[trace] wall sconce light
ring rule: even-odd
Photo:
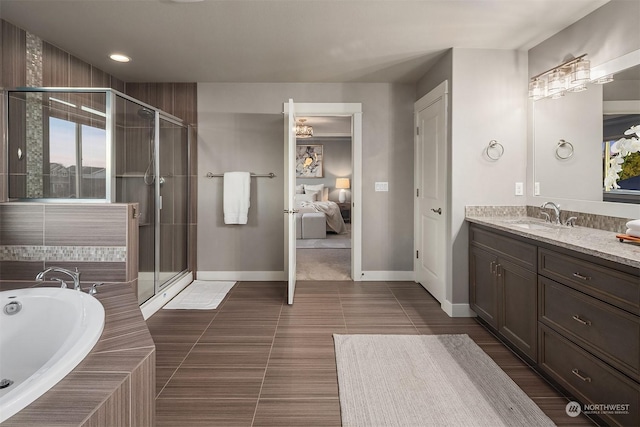
[[[566,92],[579,92],[587,89],[586,83],[590,82],[590,62],[586,57],[586,53],[531,78],[529,85],[529,97],[535,101],[543,98],[550,97],[553,99],[557,99],[565,95]]]
[[[339,196],[339,202],[341,203],[345,203],[346,201],[346,190],[344,189],[349,189],[350,187],[350,182],[349,178],[337,178],[336,181],[336,189],[340,189]]]

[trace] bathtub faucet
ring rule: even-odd
[[[59,267],[50,267],[37,274],[36,279],[38,281],[42,281],[45,279],[45,275],[50,272],[54,272],[63,273],[67,275],[73,279],[74,287],[75,290],[83,291],[80,285],[80,273],[76,267],[74,271]]]

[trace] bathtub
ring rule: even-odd
[[[102,304],[92,296],[75,290],[43,287],[0,292],[0,387],[12,381],[10,386],[0,389],[0,423],[12,416],[38,398],[62,379],[80,363],[96,344],[103,330],[105,314]]]

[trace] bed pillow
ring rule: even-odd
[[[324,184],[312,185],[304,184],[304,190],[305,194],[313,192],[317,192],[320,197],[323,195],[324,188]]]
[[[298,194],[304,194],[304,185],[302,184],[298,184],[300,185],[296,185],[295,189],[295,193]]]
[[[314,192],[310,194],[296,194],[294,199],[296,203],[297,204],[301,202],[313,202],[317,200],[317,193]]]

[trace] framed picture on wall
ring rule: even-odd
[[[303,178],[323,178],[323,145],[297,145],[296,150],[296,177]]]

